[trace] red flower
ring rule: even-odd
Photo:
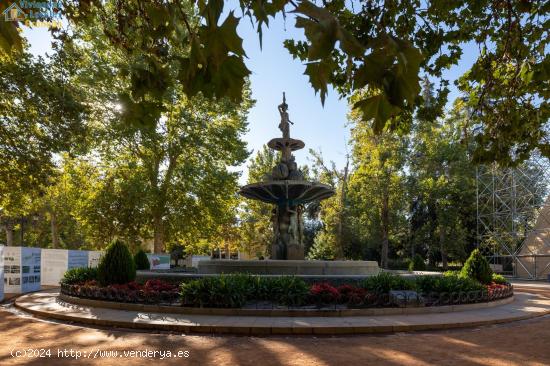
[[[334,287],[328,283],[316,283],[311,286],[310,291],[310,295],[316,303],[333,303],[337,302],[340,298],[340,293],[337,288]]]
[[[363,303],[364,299],[368,292],[364,289],[346,284],[339,286],[338,290],[341,296],[341,302],[351,304],[357,305]]]

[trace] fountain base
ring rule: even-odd
[[[376,261],[328,261],[306,260],[209,260],[207,261],[199,261],[198,270],[198,274],[218,274],[243,273],[267,275],[376,275],[380,270]]]

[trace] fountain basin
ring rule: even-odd
[[[300,180],[276,180],[272,181],[253,183],[242,187],[239,193],[245,197],[252,199],[259,200],[266,203],[279,204],[287,203],[291,206],[302,204],[316,200],[320,200],[328,198],[334,195],[334,190],[328,185],[320,183]]]
[[[198,274],[220,274],[241,273],[273,275],[374,275],[379,273],[380,269],[376,261],[328,261],[306,260],[209,260],[207,261],[199,261],[198,270]]]

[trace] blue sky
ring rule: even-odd
[[[264,31],[263,48],[260,49],[258,35],[247,18],[242,20],[238,30],[240,35],[244,40],[244,47],[248,57],[246,64],[252,72],[251,79],[252,94],[257,103],[249,115],[249,131],[245,137],[250,150],[258,151],[269,139],[280,135],[278,128],[279,116],[277,108],[282,99],[282,91],[286,92],[290,118],[295,124],[291,129],[291,136],[302,139],[306,143],[306,148],[295,153],[298,163],[307,164],[308,148],[321,149],[325,160],[336,162],[337,166],[342,167],[345,161],[345,155],[348,150],[349,129],[346,125],[348,109],[347,100],[339,98],[335,92],[330,90],[324,106],[309,84],[308,77],[303,74],[305,67],[301,62],[292,58],[283,46],[283,40],[290,38],[303,38],[303,32],[295,28],[293,16],[289,15],[285,22],[281,16],[270,22],[269,29]],[[458,92],[452,84],[454,80],[467,71],[479,54],[474,44],[466,45],[461,61],[443,75],[451,81],[450,103],[458,96]],[[32,54],[43,54],[51,51],[51,37],[45,28],[27,29],[23,32],[29,41]],[[242,182],[246,181],[246,167],[242,167],[243,171]],[[236,15],[241,12],[237,8]]]

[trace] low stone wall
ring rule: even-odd
[[[240,261],[226,260],[209,260],[207,261],[200,261],[198,265],[198,271],[200,274],[243,273],[267,275],[371,275],[379,274],[380,270],[376,261],[326,261],[304,260],[244,260]]]
[[[239,316],[259,316],[282,317],[317,317],[321,316],[334,317],[367,316],[390,315],[404,315],[446,313],[482,309],[499,306],[510,303],[514,301],[513,295],[496,300],[485,302],[466,304],[423,307],[366,308],[358,309],[294,309],[290,308],[272,309],[215,308],[208,308],[173,306],[153,305],[117,302],[75,297],[60,292],[59,299],[71,304],[93,307],[136,311],[181,314],[206,315]]]

